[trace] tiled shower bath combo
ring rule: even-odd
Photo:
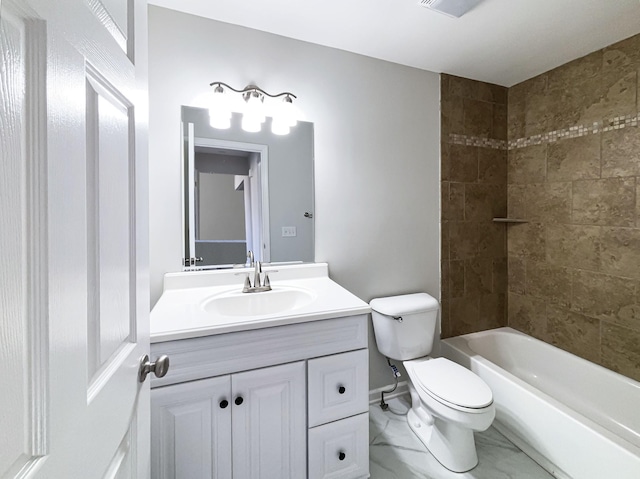
[[[640,426],[633,414],[625,420],[615,419],[616,413],[637,405],[640,375],[640,141],[639,116],[640,34],[508,88],[446,75],[441,75],[442,153],[442,338],[449,338],[506,325],[543,341],[537,349],[546,356],[534,358],[532,337],[514,351],[503,351],[501,342],[490,343],[489,355],[472,351],[456,359],[491,384],[498,410],[494,426],[559,477],[601,477],[580,469],[574,440],[576,431],[590,431],[589,446],[581,447],[582,453],[600,458],[603,467],[613,467],[618,477],[627,477],[640,460]],[[567,445],[545,453],[553,436]],[[554,367],[571,372],[562,379],[555,376]],[[472,334],[451,340],[480,341]],[[551,351],[549,343],[576,356]],[[612,423],[624,424],[624,434],[618,434]],[[609,455],[603,447],[616,444]],[[529,416],[540,418],[526,425]],[[571,390],[576,398],[562,395]],[[526,389],[527,397],[517,396]]]
[[[443,338],[507,325],[634,379],[640,379],[640,207],[637,179],[640,174],[640,131],[638,127],[638,78],[640,67],[640,36],[635,36],[509,88],[510,89],[442,74],[442,246]],[[493,223],[494,216],[521,219],[528,223]]]

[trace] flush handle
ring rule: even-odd
[[[157,378],[161,378],[165,376],[169,368],[170,363],[168,355],[163,355],[157,358],[155,362],[150,362],[149,356],[145,354],[141,360],[139,369],[138,378],[141,383],[145,381],[149,373],[153,372]]]

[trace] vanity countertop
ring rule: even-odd
[[[249,268],[211,271],[192,271],[165,275],[164,292],[151,312],[151,342],[155,343],[306,322],[370,313],[369,305],[329,278],[327,263],[271,265],[262,270],[270,273],[272,291],[253,293],[241,293],[246,273],[253,279],[253,270]],[[257,314],[246,314],[241,310],[233,310],[233,304],[249,301],[264,303],[269,307],[269,302],[290,293],[297,298],[302,298],[294,306],[278,312]],[[219,298],[228,304],[226,313],[219,308],[211,306]]]

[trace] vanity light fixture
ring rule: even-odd
[[[259,132],[266,118],[264,101],[265,97],[276,98],[284,97],[281,101],[273,105],[272,122],[271,132],[277,135],[285,135],[289,133],[291,128],[297,124],[297,116],[296,109],[293,104],[293,99],[298,97],[288,91],[276,94],[270,94],[255,85],[249,85],[240,91],[222,82],[214,82],[209,85],[214,88],[209,107],[210,124],[213,128],[226,129],[230,127],[233,108],[231,96],[226,93],[225,89],[240,94],[244,100],[242,108],[242,129],[248,132]]]

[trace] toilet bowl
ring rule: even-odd
[[[465,472],[471,470],[478,464],[478,460],[473,433],[488,429],[495,417],[495,408],[491,391],[484,381],[467,369],[444,358],[432,359],[428,357],[403,362],[411,381],[409,387],[412,403],[407,419],[410,428],[433,455],[444,467],[455,472]]]
[[[435,338],[439,305],[435,299],[424,292],[406,295],[375,299],[370,302],[376,343],[380,352],[388,358],[402,361],[409,376],[409,390],[413,404],[406,417],[411,429],[437,460],[446,468],[455,472],[465,472],[474,468],[478,462],[473,432],[486,430],[491,424],[495,416],[492,392],[485,382],[469,370],[447,359],[429,357]]]

